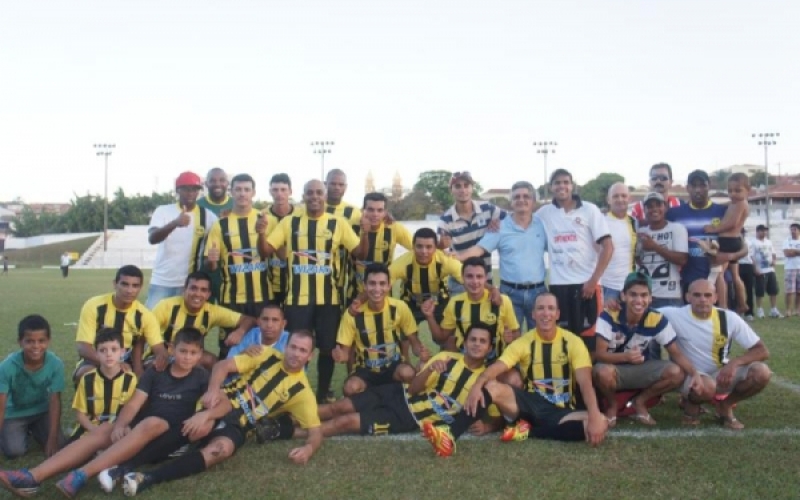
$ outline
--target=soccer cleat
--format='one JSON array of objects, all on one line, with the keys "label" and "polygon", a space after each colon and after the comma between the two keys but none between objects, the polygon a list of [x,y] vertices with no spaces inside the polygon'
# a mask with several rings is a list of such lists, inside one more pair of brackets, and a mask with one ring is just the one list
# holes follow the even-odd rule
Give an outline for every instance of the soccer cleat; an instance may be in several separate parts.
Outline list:
[{"label": "soccer cleat", "polygon": [[151,479],[149,475],[143,473],[133,472],[125,475],[123,481],[123,492],[125,496],[131,497],[149,487],[151,483]]},{"label": "soccer cleat", "polygon": [[37,493],[41,485],[40,483],[36,481],[28,469],[23,468],[21,469],[0,471],[0,484],[14,495],[25,498],[31,497]]},{"label": "soccer cleat", "polygon": [[265,442],[277,440],[280,436],[280,426],[277,420],[266,417],[263,417],[256,422],[254,430],[257,443],[262,444]]},{"label": "soccer cleat", "polygon": [[502,442],[521,441],[526,440],[529,436],[529,432],[532,426],[528,421],[521,419],[514,424],[506,426],[502,433],[500,438]]},{"label": "soccer cleat", "polygon": [[101,471],[98,475],[98,481],[100,484],[102,490],[107,493],[111,493],[115,487],[119,484],[126,472],[122,467],[116,466]]},{"label": "soccer cleat", "polygon": [[765,316],[763,308],[758,308],[756,312],[756,317],[759,319],[763,319]]},{"label": "soccer cleat", "polygon": [[56,488],[66,497],[71,499],[76,497],[80,491],[86,484],[87,478],[84,472],[78,468],[69,473],[62,479],[55,484]]},{"label": "soccer cleat", "polygon": [[448,457],[453,455],[456,450],[456,441],[447,425],[436,426],[430,421],[423,422],[422,432],[424,437],[430,442],[434,449],[435,455],[442,457]]}]

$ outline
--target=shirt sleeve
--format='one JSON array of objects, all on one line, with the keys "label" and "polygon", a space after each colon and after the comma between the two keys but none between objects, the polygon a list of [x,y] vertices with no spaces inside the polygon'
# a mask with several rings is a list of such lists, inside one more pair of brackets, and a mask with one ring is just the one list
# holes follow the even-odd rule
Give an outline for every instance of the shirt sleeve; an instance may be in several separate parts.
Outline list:
[{"label": "shirt sleeve", "polygon": [[462,266],[461,262],[454,258],[445,255],[444,258],[443,274],[446,276],[450,276],[458,282],[463,284],[463,279],[461,274]]},{"label": "shirt sleeve", "polygon": [[442,320],[440,324],[440,328],[447,330],[454,330],[456,326],[455,307],[455,300],[450,300],[445,307]]},{"label": "shirt sleeve", "polygon": [[161,205],[156,208],[151,217],[149,226],[148,231],[159,228],[165,225],[169,221],[166,212],[166,208],[169,206]]},{"label": "shirt sleeve", "polygon": [[492,252],[497,249],[500,241],[500,231],[490,232],[492,231],[487,231],[482,238],[478,241],[477,245],[483,249],[488,252]]},{"label": "shirt sleeve", "polygon": [[[729,311],[724,311],[727,317],[731,337],[738,345],[747,350],[756,345],[761,339],[745,321],[738,315]],[[720,309],[720,313],[724,312]]]},{"label": "shirt sleeve", "polygon": [[12,374],[14,367],[13,363],[11,362],[10,358],[8,358],[0,364],[0,394],[8,394],[10,391],[12,380],[13,375]]},{"label": "shirt sleeve", "polygon": [[396,236],[396,243],[407,250],[411,251],[413,248],[413,239],[411,234],[409,230],[403,225],[398,222],[395,222],[392,224],[398,226],[394,229]]},{"label": "shirt sleeve", "polygon": [[511,330],[519,330],[521,327],[518,322],[516,315],[514,311],[512,303],[509,297],[505,295],[502,295],[502,305],[501,312],[503,324],[503,328]]},{"label": "shirt sleeve", "polygon": [[674,243],[675,251],[682,253],[688,253],[688,233],[686,228],[684,225],[677,223],[672,223],[674,227],[672,232],[675,239]]},{"label": "shirt sleeve", "polygon": [[49,394],[62,393],[65,389],[64,365],[62,360],[54,354],[48,352],[48,357],[50,358],[51,368],[53,374],[48,389]]},{"label": "shirt sleeve", "polygon": [[591,358],[588,350],[582,339],[576,336],[572,336],[568,342],[569,346],[569,359],[573,372],[582,368],[592,368]]},{"label": "shirt sleeve", "polygon": [[405,270],[405,260],[402,256],[400,259],[396,260],[389,266],[390,278],[390,284],[393,284],[397,280],[401,279],[401,280],[405,281],[406,277]]},{"label": "shirt sleeve", "polygon": [[316,398],[310,388],[307,385],[298,395],[298,396],[291,401],[291,405],[288,411],[297,421],[302,429],[306,429],[319,427],[321,425],[318,413]]},{"label": "shirt sleeve", "polygon": [[215,305],[211,309],[211,318],[210,325],[226,328],[234,328],[239,322],[243,314],[224,307]]},{"label": "shirt sleeve", "polygon": [[354,318],[348,309],[345,313],[340,324],[337,334],[336,343],[349,347],[353,345],[356,335]]},{"label": "shirt sleeve", "polygon": [[340,229],[341,233],[341,245],[345,248],[350,252],[356,249],[359,245],[361,240],[359,236],[355,232],[349,224],[342,224]]},{"label": "shirt sleeve", "polygon": [[96,336],[97,314],[96,308],[88,302],[82,307],[78,323],[76,338],[76,342],[84,342],[93,345]]},{"label": "shirt sleeve", "polygon": [[153,367],[149,368],[143,373],[136,386],[136,389],[148,395],[148,397],[150,393],[157,373]]},{"label": "shirt sleeve", "polygon": [[86,398],[85,385],[85,380],[86,374],[84,374],[79,381],[73,400],[72,407],[75,410],[88,415],[88,407]]},{"label": "shirt sleeve", "polygon": [[398,307],[399,319],[398,324],[400,331],[406,336],[418,334],[418,326],[408,305],[403,302]]},{"label": "shirt sleeve", "polygon": [[142,329],[140,333],[140,336],[144,337],[147,342],[151,347],[160,344],[164,342],[159,323],[154,314],[148,310],[144,309],[142,317]]},{"label": "shirt sleeve", "polygon": [[206,211],[206,225],[204,229],[206,237],[210,232],[210,230],[213,226],[219,219],[212,211],[206,208],[200,208]]},{"label": "shirt sleeve", "polygon": [[498,361],[503,363],[509,369],[517,365],[525,359],[530,357],[530,349],[531,341],[529,335],[525,335],[518,338],[508,345],[498,360]]},{"label": "shirt sleeve", "polygon": [[276,227],[272,232],[268,232],[267,241],[268,244],[275,249],[278,249],[286,246],[286,242],[287,234],[291,231],[288,227],[291,222],[291,217],[285,217]]},{"label": "shirt sleeve", "polygon": [[657,343],[662,346],[667,346],[676,340],[677,336],[674,329],[665,316],[662,319],[664,326],[658,334],[654,338]]},{"label": "shirt sleeve", "polygon": [[450,233],[446,228],[447,223],[444,220],[444,216],[441,216],[437,222],[437,233],[440,235],[450,235]]},{"label": "shirt sleeve", "polygon": [[610,235],[610,233],[606,219],[596,206],[592,206],[591,214],[590,227],[595,242],[599,242],[603,238]]},{"label": "shirt sleeve", "polygon": [[275,353],[274,349],[270,348],[266,348],[257,356],[251,356],[247,354],[241,354],[234,357],[234,362],[238,373],[242,374],[250,372],[254,370],[271,355]]},{"label": "shirt sleeve", "polygon": [[597,336],[601,337],[611,344],[608,346],[612,348],[613,334],[613,329],[608,317],[608,313],[604,311],[598,319],[596,324],[596,328],[595,332]]}]

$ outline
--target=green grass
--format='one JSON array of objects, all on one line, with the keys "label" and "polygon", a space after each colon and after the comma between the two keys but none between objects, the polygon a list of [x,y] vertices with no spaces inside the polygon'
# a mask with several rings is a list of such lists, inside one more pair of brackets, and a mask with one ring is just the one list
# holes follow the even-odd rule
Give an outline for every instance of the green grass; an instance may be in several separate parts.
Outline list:
[{"label": "green grass", "polygon": [[6,250],[4,253],[9,259],[9,264],[16,266],[18,268],[27,268],[47,266],[60,266],[60,256],[65,252],[76,252],[82,255],[97,239],[97,235],[74,240],[39,246],[31,248],[23,249]]},{"label": "green grass", "polygon": [[[144,494],[143,498],[199,499],[240,498],[422,498],[509,499],[535,496],[549,498],[797,498],[796,487],[800,474],[800,428],[797,417],[800,393],[774,383],[763,394],[738,406],[737,414],[748,428],[741,434],[724,433],[707,416],[700,429],[709,435],[667,437],[663,431],[682,432],[674,395],[652,412],[660,424],[655,432],[623,419],[603,445],[595,450],[581,444],[564,444],[536,441],[500,445],[495,437],[459,441],[457,455],[447,460],[433,458],[429,445],[421,440],[393,441],[377,438],[329,440],[307,467],[294,466],[285,456],[295,443],[281,442],[261,446],[249,443],[232,459],[203,475],[159,487]],[[88,297],[111,290],[112,270],[76,270],[64,281],[57,270],[11,269],[9,276],[0,276],[0,323],[6,339],[1,350],[3,355],[16,348],[16,323],[23,315],[35,312],[44,314],[54,327],[52,350],[63,358],[69,370],[76,360],[74,345],[75,326],[81,305]],[[800,318],[759,321],[752,323],[771,351],[770,365],[780,380],[800,386],[800,369],[795,357],[800,348]],[[1,467],[30,466],[43,458],[38,450],[13,462],[3,461]],[[107,498],[93,482],[80,498],[93,499]],[[73,420],[69,405],[72,389],[64,393],[65,425]],[[57,497],[51,481],[43,487],[41,498]],[[340,383],[345,369],[337,367],[337,379]],[[0,492],[0,498],[10,498],[6,492]]]}]

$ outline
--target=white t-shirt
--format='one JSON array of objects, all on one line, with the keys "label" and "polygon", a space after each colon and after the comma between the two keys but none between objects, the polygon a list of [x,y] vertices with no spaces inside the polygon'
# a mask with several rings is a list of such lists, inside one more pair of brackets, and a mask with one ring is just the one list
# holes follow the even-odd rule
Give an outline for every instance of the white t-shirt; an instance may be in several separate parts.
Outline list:
[{"label": "white t-shirt", "polygon": [[768,273],[776,271],[772,265],[775,250],[771,241],[768,239],[760,240],[755,238],[749,241],[751,253],[755,264],[757,264],[762,274]]},{"label": "white t-shirt", "polygon": [[[646,273],[652,278],[652,297],[662,298],[681,299],[680,270],[678,266],[670,263],[654,251],[643,251],[639,259],[639,270]],[[688,254],[688,236],[686,228],[681,223],[667,222],[666,226],[657,230],[645,226],[639,230],[640,233],[649,235],[655,242],[669,250]]]},{"label": "white t-shirt", "polygon": [[582,284],[588,281],[594,272],[597,261],[597,240],[610,235],[606,219],[595,204],[578,199],[576,207],[568,213],[553,203],[542,206],[534,215],[542,221],[546,232],[550,266],[549,284],[554,285]]},{"label": "white t-shirt", "polygon": [[61,258],[60,259],[60,265],[61,267],[65,267],[69,266],[71,261],[70,256],[66,254],[62,254]]},{"label": "white t-shirt", "polygon": [[[733,341],[746,350],[750,349],[760,341],[759,337],[739,315],[731,311],[715,308],[710,317],[704,320],[697,317],[691,312],[691,304],[681,307],[664,307],[659,310],[668,320],[676,332],[680,349],[698,371],[708,374],[714,374],[727,363],[731,345]],[[726,315],[728,338],[721,335],[717,315]]]},{"label": "white t-shirt", "polygon": [[636,243],[636,223],[633,217],[626,215],[621,220],[609,211],[606,215],[606,220],[613,244],[614,250],[608,265],[601,279],[602,285],[617,291],[622,290],[626,276],[633,270],[634,262],[634,254]]},{"label": "white t-shirt", "polygon": [[738,264],[753,264],[753,248],[752,244],[755,238],[747,238],[743,240],[747,245],[748,253],[746,254],[738,260]]},{"label": "white t-shirt", "polygon": [[[191,223],[185,227],[175,228],[158,246],[156,257],[152,271],[151,284],[167,287],[182,287],[190,270],[190,264],[197,254],[202,255],[202,242],[198,244],[195,252],[193,252],[195,237],[204,238],[217,218],[211,211],[195,205],[194,210],[190,213]],[[177,204],[158,206],[150,219],[149,230],[162,227],[178,217],[182,210]],[[200,226],[200,210],[205,210],[205,226]]]},{"label": "white t-shirt", "polygon": [[[800,269],[800,256],[796,256],[794,257],[785,257],[784,266],[784,270],[796,270]],[[800,239],[795,240],[790,237],[786,241],[783,246],[783,250],[800,250]]]}]

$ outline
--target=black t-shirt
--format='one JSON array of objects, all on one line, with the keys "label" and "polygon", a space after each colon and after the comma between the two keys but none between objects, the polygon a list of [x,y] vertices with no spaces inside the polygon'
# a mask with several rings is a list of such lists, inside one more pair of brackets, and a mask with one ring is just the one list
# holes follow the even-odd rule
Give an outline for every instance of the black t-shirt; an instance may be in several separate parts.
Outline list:
[{"label": "black t-shirt", "polygon": [[177,425],[190,417],[195,413],[199,400],[208,388],[209,374],[207,370],[197,366],[186,376],[179,378],[171,374],[171,365],[161,373],[152,368],[147,369],[138,382],[137,389],[148,394],[148,401],[140,412],[139,419],[149,416],[157,416],[169,422],[173,425]]}]

